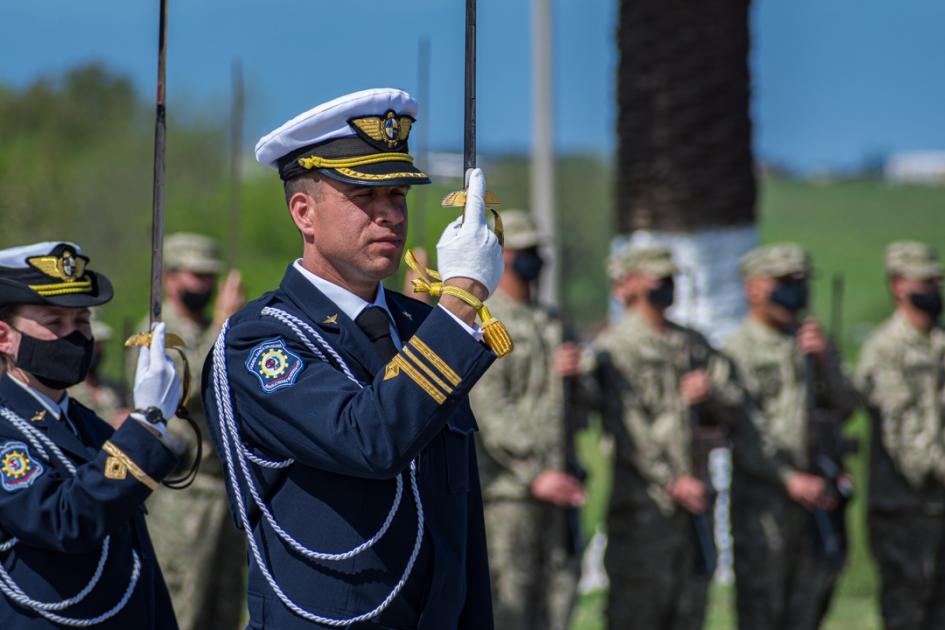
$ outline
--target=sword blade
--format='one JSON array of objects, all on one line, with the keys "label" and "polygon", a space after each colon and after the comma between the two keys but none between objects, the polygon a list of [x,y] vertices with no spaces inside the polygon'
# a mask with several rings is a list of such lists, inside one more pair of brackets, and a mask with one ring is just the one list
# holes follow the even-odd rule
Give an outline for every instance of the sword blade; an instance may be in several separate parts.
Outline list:
[{"label": "sword blade", "polygon": [[477,0],[466,0],[465,64],[465,98],[464,121],[464,171],[476,167],[476,18]]},{"label": "sword blade", "polygon": [[165,155],[166,139],[165,93],[167,14],[167,0],[160,0],[158,51],[158,70],[154,151],[154,167],[152,207],[151,268],[151,279],[149,320],[151,324],[160,320],[163,297],[163,248],[164,224]]}]

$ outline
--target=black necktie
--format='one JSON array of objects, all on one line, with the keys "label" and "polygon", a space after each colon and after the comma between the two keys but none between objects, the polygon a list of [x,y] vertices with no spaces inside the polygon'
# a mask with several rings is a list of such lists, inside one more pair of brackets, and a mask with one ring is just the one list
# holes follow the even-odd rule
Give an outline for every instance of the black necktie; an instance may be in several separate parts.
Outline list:
[{"label": "black necktie", "polygon": [[390,325],[390,320],[386,312],[379,306],[369,306],[358,315],[355,322],[373,344],[375,350],[384,362],[389,361],[398,353],[391,336]]}]

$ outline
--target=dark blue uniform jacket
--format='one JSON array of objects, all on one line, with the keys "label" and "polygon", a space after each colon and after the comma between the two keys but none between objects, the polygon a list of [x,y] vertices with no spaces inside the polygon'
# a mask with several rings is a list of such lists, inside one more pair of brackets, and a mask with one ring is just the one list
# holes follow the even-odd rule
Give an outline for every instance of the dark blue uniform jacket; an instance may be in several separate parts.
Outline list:
[{"label": "dark blue uniform jacket", "polygon": [[[492,629],[493,624],[481,498],[473,434],[477,429],[466,394],[496,357],[444,311],[389,291],[386,299],[404,347],[386,366],[362,331],[293,267],[289,268],[279,288],[255,301],[231,318],[226,347],[226,360],[235,409],[244,442],[258,454],[274,460],[295,459],[294,465],[279,471],[252,466],[256,480],[280,525],[302,544],[317,551],[338,553],[355,547],[378,531],[393,502],[396,476],[404,476],[404,499],[389,531],[376,545],[347,561],[325,562],[303,558],[276,535],[255,508],[249,511],[253,534],[283,591],[301,607],[326,618],[350,618],[374,609],[389,593],[402,574],[415,541],[417,518],[406,469],[418,457],[418,482],[426,520],[424,544],[416,566],[405,588],[380,617],[352,628]],[[289,630],[319,627],[292,612],[280,601],[251,559],[249,577],[250,628]],[[336,365],[319,360],[284,323],[260,313],[266,305],[282,309],[305,321],[336,349],[364,387],[351,382]],[[216,403],[212,395],[211,356],[204,371],[204,395],[213,438],[222,453]],[[242,494],[248,505],[254,504],[242,485]]]},{"label": "dark blue uniform jacket", "polygon": [[[6,375],[0,378],[0,403],[46,434],[76,466],[78,474],[74,477],[54,455],[43,459],[19,430],[0,416],[0,541],[15,537],[21,542],[0,556],[3,566],[31,599],[54,603],[76,595],[86,586],[96,569],[103,539],[111,534],[110,553],[99,583],[83,601],[56,613],[69,618],[94,618],[112,609],[125,594],[132,571],[132,549],[136,550],[142,562],[141,575],[130,600],[117,615],[92,628],[99,630],[177,630],[171,602],[146,529],[143,506],[152,489],[147,484],[165,478],[177,460],[163,444],[135,420],[129,420],[117,431],[75,400],[70,401],[68,415],[80,435],[73,434],[64,421],[53,418],[39,402]],[[61,627],[0,595],[0,630],[43,630]]]}]

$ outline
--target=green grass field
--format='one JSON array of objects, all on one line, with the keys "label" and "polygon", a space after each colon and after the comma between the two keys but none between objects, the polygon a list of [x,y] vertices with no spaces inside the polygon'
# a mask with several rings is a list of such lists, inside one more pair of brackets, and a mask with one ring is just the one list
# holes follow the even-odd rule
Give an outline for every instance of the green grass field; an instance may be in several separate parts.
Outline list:
[{"label": "green grass field", "polygon": [[[860,343],[872,327],[886,316],[892,306],[884,285],[882,254],[887,242],[905,237],[925,240],[945,251],[945,187],[895,187],[876,182],[850,181],[820,184],[766,179],[761,206],[760,228],[763,241],[796,240],[811,250],[817,270],[814,291],[814,311],[824,319],[828,317],[830,277],[842,272],[846,286],[841,344],[849,364],[854,364]],[[829,630],[870,630],[880,628],[876,600],[877,579],[866,544],[862,493],[847,512],[852,546],[849,559],[825,627]],[[589,499],[583,518],[586,531],[595,531],[604,512],[610,484],[608,463],[600,454],[594,432],[582,435],[581,450],[590,473]],[[722,630],[736,627],[731,586],[717,585],[712,590],[707,626],[711,630]],[[575,630],[602,630],[603,592],[596,592],[582,598],[571,627]],[[848,433],[859,438],[863,450],[867,444],[868,427],[862,414],[852,420]],[[861,488],[865,488],[865,452],[861,451],[848,462]]]}]

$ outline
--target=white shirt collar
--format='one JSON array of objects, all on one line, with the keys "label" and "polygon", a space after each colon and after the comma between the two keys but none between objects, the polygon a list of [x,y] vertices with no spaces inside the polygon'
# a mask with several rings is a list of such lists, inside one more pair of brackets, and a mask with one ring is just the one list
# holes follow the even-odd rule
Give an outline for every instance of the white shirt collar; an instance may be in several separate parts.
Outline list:
[{"label": "white shirt collar", "polygon": [[300,258],[294,262],[294,267],[308,280],[326,296],[339,307],[341,311],[353,321],[367,306],[377,306],[383,309],[388,315],[392,327],[394,321],[386,300],[384,286],[379,282],[374,302],[370,303],[346,289],[321,277],[314,274],[302,266]]},{"label": "white shirt collar", "polygon": [[47,396],[25,383],[21,381],[14,375],[10,374],[11,380],[38,401],[54,418],[58,420],[63,416],[67,417],[67,412],[69,401],[69,395],[67,391],[61,401],[57,403]]}]

